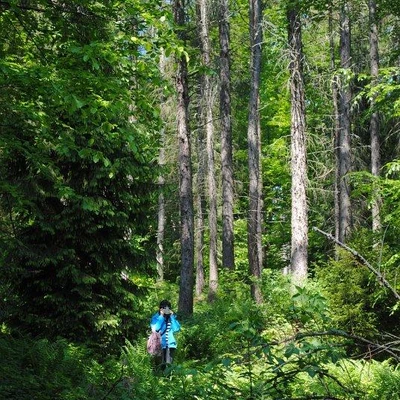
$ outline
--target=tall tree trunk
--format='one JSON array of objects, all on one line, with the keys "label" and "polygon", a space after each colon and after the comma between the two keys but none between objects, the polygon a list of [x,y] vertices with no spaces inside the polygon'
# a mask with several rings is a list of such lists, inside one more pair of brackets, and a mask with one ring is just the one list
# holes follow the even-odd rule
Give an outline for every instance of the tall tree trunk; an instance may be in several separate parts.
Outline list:
[{"label": "tall tree trunk", "polygon": [[[163,282],[164,276],[164,252],[163,245],[164,241],[165,223],[165,204],[164,193],[163,189],[165,181],[163,175],[159,175],[158,182],[160,192],[158,199],[158,215],[157,238],[157,250],[156,255],[158,280]],[[163,140],[164,132],[161,132],[162,140],[159,157],[159,164],[161,168],[164,163],[165,152]]]},{"label": "tall tree trunk", "polygon": [[297,4],[291,3],[287,12],[288,22],[288,36],[290,55],[290,66],[291,118],[291,172],[292,176],[291,205],[291,271],[293,278],[293,282],[297,285],[303,285],[307,277],[308,251],[308,232],[307,187],[307,165],[306,140],[305,100],[302,63],[303,64],[301,27],[301,21]]},{"label": "tall tree trunk", "polygon": [[202,62],[205,69],[202,82],[203,104],[206,134],[207,168],[209,210],[208,214],[209,220],[209,298],[210,302],[215,299],[218,283],[217,245],[217,195],[214,160],[214,134],[213,111],[213,106],[212,85],[210,72],[211,64],[211,45],[209,35],[209,11],[208,0],[197,0],[197,4],[199,28],[201,42]]},{"label": "tall tree trunk", "polygon": [[336,73],[335,52],[333,21],[333,12],[332,1],[329,6],[329,13],[328,28],[330,51],[330,65],[332,76],[331,88],[332,92],[333,110],[333,130],[332,134],[333,140],[333,148],[335,159],[335,170],[334,193],[334,211],[335,233],[335,237],[338,241],[339,229],[339,188],[340,184],[339,173],[339,151],[340,121],[340,116],[338,100],[339,98],[338,91],[338,77]]},{"label": "tall tree trunk", "polygon": [[222,219],[223,223],[222,242],[222,265],[226,268],[233,269],[235,264],[234,255],[234,219],[233,215],[234,205],[234,190],[233,167],[232,134],[231,120],[230,57],[230,38],[229,15],[229,0],[219,0],[219,32],[220,54],[220,109],[221,131],[221,152],[222,174]]},{"label": "tall tree trunk", "polygon": [[[379,72],[378,34],[376,10],[376,4],[375,0],[369,0],[370,38],[370,64],[372,83],[375,84],[377,80]],[[373,110],[370,121],[371,160],[371,172],[374,177],[378,177],[380,174],[381,163],[380,154],[380,124],[378,111],[374,110],[374,100],[372,100],[371,105]],[[373,182],[372,207],[372,229],[375,234],[381,230],[381,222],[380,213],[381,199],[378,190],[377,185]]]},{"label": "tall tree trunk", "polygon": [[[196,269],[195,292],[197,296],[201,295],[204,289],[205,285],[204,251],[205,247],[204,232],[205,234],[205,225],[204,216],[206,207],[205,192],[206,161],[206,157],[204,133],[203,129],[199,129],[196,140],[197,144],[198,164],[198,168],[196,180],[195,200],[196,218],[195,245],[196,257],[195,255],[196,263]],[[199,100],[199,110],[198,115],[202,115],[202,106]],[[201,121],[199,121],[199,125],[201,125]]]},{"label": "tall tree trunk", "polygon": [[350,185],[348,175],[351,168],[351,132],[350,109],[352,93],[351,86],[351,38],[350,29],[349,6],[347,0],[342,1],[340,13],[340,55],[341,67],[343,71],[341,78],[339,95],[340,113],[340,130],[338,147],[339,169],[338,167],[339,177],[339,231],[337,236],[342,243],[345,243],[350,233],[352,224],[350,193]]},{"label": "tall tree trunk", "polygon": [[251,64],[251,84],[249,104],[248,133],[247,131],[248,145],[249,187],[249,205],[248,228],[248,254],[250,270],[251,275],[257,280],[251,286],[251,293],[254,300],[260,304],[262,301],[262,294],[258,281],[261,277],[262,271],[262,245],[261,228],[262,224],[261,217],[261,203],[262,199],[261,188],[261,179],[260,146],[259,101],[259,93],[261,66],[262,21],[261,4],[261,0],[249,0],[250,28]]},{"label": "tall tree trunk", "polygon": [[[181,314],[190,316],[193,312],[193,299],[194,275],[193,271],[194,261],[194,215],[193,206],[192,183],[191,152],[188,107],[189,103],[188,86],[188,78],[187,63],[185,55],[182,55],[179,61],[176,82],[176,87],[178,96],[177,113],[177,125],[179,149],[179,186],[180,208],[181,230],[181,263],[180,286],[178,309]],[[174,0],[174,16],[176,25],[180,28],[179,35],[183,40],[185,20],[185,5],[184,0]]]},{"label": "tall tree trunk", "polygon": [[[159,190],[158,205],[158,215],[157,238],[157,249],[156,254],[157,266],[158,280],[163,281],[164,277],[164,248],[165,216],[165,209],[164,188],[165,180],[162,173],[165,162],[165,129],[164,127],[167,113],[165,109],[165,99],[161,99],[161,118],[164,123],[160,133],[160,147],[158,164],[161,172],[158,179]],[[164,54],[161,54],[160,63],[160,72],[164,76],[166,59]]]}]

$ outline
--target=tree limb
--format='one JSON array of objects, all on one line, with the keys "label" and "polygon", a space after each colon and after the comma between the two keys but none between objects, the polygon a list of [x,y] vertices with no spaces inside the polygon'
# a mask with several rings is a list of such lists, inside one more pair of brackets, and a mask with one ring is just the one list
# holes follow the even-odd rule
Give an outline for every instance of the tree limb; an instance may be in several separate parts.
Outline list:
[{"label": "tree limb", "polygon": [[377,343],[360,336],[354,335],[338,329],[329,329],[329,330],[317,332],[299,332],[294,335],[287,337],[282,340],[276,341],[272,341],[264,344],[263,346],[275,346],[295,341],[299,341],[305,338],[312,337],[334,336],[339,337],[350,339],[356,342],[361,343],[381,352],[385,352],[391,355],[395,360],[400,362],[400,347],[395,347],[400,345],[400,339],[394,336],[392,341],[384,344]]},{"label": "tree limb", "polygon": [[374,268],[368,261],[355,250],[346,245],[338,240],[330,234],[323,231],[316,227],[313,227],[313,231],[314,230],[322,234],[334,242],[338,245],[352,254],[360,264],[364,265],[376,276],[379,283],[388,289],[393,293],[397,300],[400,300],[400,294],[390,284],[381,273]]},{"label": "tree limb", "polygon": [[393,344],[397,345],[400,344],[400,341],[394,341],[388,344],[381,344],[373,342],[365,338],[355,335],[350,334],[344,331],[335,329],[329,329],[331,330],[320,332],[312,332],[298,333],[292,337],[295,340],[299,340],[303,338],[309,337],[326,336],[337,336],[346,338],[354,340],[370,346],[374,348],[387,353],[394,357],[398,361],[400,361],[400,349],[389,345]]},{"label": "tree limb", "polygon": [[[34,6],[29,6],[22,4],[17,4],[19,5],[14,5],[12,6],[22,10],[26,10],[40,12],[45,12],[46,10],[42,8],[32,7]],[[10,1],[0,1],[0,6],[1,6],[5,9],[9,9],[11,8],[11,4]]]}]

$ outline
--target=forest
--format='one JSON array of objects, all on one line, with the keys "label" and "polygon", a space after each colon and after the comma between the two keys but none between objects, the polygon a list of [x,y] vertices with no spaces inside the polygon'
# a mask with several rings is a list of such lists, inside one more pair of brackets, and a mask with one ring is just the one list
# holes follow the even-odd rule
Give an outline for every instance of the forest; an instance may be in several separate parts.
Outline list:
[{"label": "forest", "polygon": [[[249,400],[397,400],[400,395],[400,1],[391,0],[0,0],[0,317],[0,400],[218,400],[222,399]],[[148,353],[146,343],[151,332],[150,321],[163,300],[168,300],[180,327],[174,361],[160,367],[160,359]]]}]

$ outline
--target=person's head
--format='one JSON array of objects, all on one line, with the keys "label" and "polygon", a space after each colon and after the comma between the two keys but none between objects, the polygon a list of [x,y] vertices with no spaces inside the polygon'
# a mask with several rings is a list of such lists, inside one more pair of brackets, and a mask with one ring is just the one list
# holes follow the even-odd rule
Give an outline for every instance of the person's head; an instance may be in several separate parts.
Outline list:
[{"label": "person's head", "polygon": [[160,303],[159,308],[162,309],[167,308],[165,307],[171,308],[171,303],[167,300],[162,300]]},{"label": "person's head", "polygon": [[162,300],[160,304],[160,308],[159,312],[163,314],[166,319],[172,313],[171,308],[171,303],[167,300]]}]

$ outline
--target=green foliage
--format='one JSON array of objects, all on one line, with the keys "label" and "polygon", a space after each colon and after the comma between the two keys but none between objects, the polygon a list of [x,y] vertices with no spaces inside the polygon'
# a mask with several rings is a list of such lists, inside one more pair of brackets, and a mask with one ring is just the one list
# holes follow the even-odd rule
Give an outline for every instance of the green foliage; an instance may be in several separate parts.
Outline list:
[{"label": "green foliage", "polygon": [[[155,4],[131,0],[123,4],[119,1],[58,4],[38,1],[36,7],[23,7],[16,3],[1,12],[0,31],[4,33],[0,53],[0,86],[4,87],[0,101],[1,130],[0,141],[0,226],[1,230],[0,267],[5,283],[1,290],[5,303],[2,318],[10,327],[49,337],[64,336],[81,342],[91,338],[96,345],[105,346],[121,338],[130,320],[135,318],[134,310],[140,290],[132,281],[121,279],[121,271],[132,269],[138,274],[148,271],[153,238],[149,234],[152,224],[151,207],[154,203],[156,170],[152,164],[157,155],[159,119],[156,88],[162,83],[158,73],[158,41],[166,40],[161,34],[150,36],[147,28],[167,25],[168,13],[161,13]],[[137,20],[132,24],[131,15]]]},{"label": "green foliage", "polygon": [[52,400],[62,399],[69,400],[97,399],[108,390],[107,385],[114,375],[107,366],[102,366],[92,359],[92,354],[83,348],[72,345],[63,340],[52,342],[45,340],[33,340],[26,337],[15,339],[5,335],[0,336],[0,352],[2,356],[0,368],[2,378],[0,382],[0,400],[13,399],[26,400],[36,398]]},{"label": "green foliage", "polygon": [[303,327],[310,330],[317,330],[326,324],[330,320],[328,314],[328,309],[325,298],[321,294],[316,291],[312,291],[307,287],[295,287],[296,291],[292,298],[292,303],[289,309],[289,314],[291,322],[297,326],[296,329],[299,327]]},{"label": "green foliage", "polygon": [[286,137],[282,137],[273,141],[265,147],[265,152],[263,180],[265,188],[265,215],[266,227],[264,237],[265,245],[268,250],[266,253],[266,264],[272,269],[281,270],[287,265],[289,256],[287,245],[290,241],[290,201],[291,196],[290,193],[291,181],[289,167],[289,144]]},{"label": "green foliage", "polygon": [[[323,291],[329,302],[331,311],[331,317],[340,328],[358,335],[371,338],[386,330],[398,335],[398,330],[396,324],[397,312],[394,307],[396,303],[392,293],[386,290],[378,284],[377,277],[369,272],[367,268],[358,264],[353,258],[343,253],[339,261],[332,261],[326,266],[317,268],[317,278],[323,288]],[[332,287],[332,282],[336,283]]]},{"label": "green foliage", "polygon": [[[379,363],[371,361],[370,365],[365,365],[367,377],[363,379],[368,386],[368,395],[371,400],[376,400],[380,399],[385,400],[389,400],[398,397],[400,390],[400,373],[399,364],[396,365],[389,360]],[[363,367],[362,363],[359,367]]]},{"label": "green foliage", "polygon": [[144,399],[149,398],[156,399],[160,398],[162,392],[157,377],[154,373],[156,366],[151,364],[150,356],[146,353],[146,346],[143,340],[139,340],[135,345],[127,340],[122,350],[122,362],[125,367],[125,377],[124,381],[125,391],[125,396],[122,398],[127,398]]},{"label": "green foliage", "polygon": [[385,170],[385,179],[382,180],[382,194],[385,199],[384,207],[385,213],[385,223],[389,226],[393,227],[398,231],[400,228],[400,203],[399,199],[400,187],[400,160],[393,160],[393,161],[385,165],[384,172]]},{"label": "green foliage", "polygon": [[[210,307],[205,304],[197,304],[196,312],[191,321],[185,321],[181,343],[186,351],[185,362],[207,362],[209,370],[213,372],[212,379],[240,399],[251,398],[274,398],[289,397],[295,393],[307,393],[306,389],[298,383],[301,377],[306,376],[315,381],[321,394],[326,394],[325,385],[318,381],[322,378],[334,382],[334,378],[329,376],[328,370],[344,356],[341,339],[335,339],[334,329],[330,335],[322,336],[312,334],[313,329],[326,329],[331,322],[325,301],[315,288],[301,289],[290,299],[287,291],[283,294],[282,289],[283,285],[277,285],[273,274],[265,279],[265,295],[268,301],[261,307],[245,301],[239,285],[231,284],[231,291],[227,292],[227,296],[222,296]],[[211,389],[207,398],[219,398]],[[197,373],[201,375],[204,371],[195,364]],[[302,319],[305,324],[297,324]],[[192,347],[192,352],[187,351]]]},{"label": "green foliage", "polygon": [[[332,250],[310,232],[310,260],[315,263],[316,282],[291,294],[290,280],[279,272],[287,265],[290,236],[290,187],[289,160],[290,108],[288,92],[286,2],[270,2],[264,10],[263,72],[260,98],[266,257],[262,281],[264,305],[256,305],[250,300],[247,252],[247,98],[249,79],[248,3],[241,0],[231,4],[232,106],[236,192],[235,225],[236,270],[221,273],[219,297],[212,305],[199,300],[192,318],[182,321],[176,363],[162,373],[144,349],[150,316],[164,297],[176,304],[178,292],[175,283],[161,284],[153,280],[154,238],[158,139],[161,94],[170,94],[158,71],[159,54],[190,57],[191,77],[201,72],[193,9],[189,10],[188,46],[176,40],[169,1],[131,0],[49,2],[48,0],[1,2],[0,20],[0,196],[0,324],[0,399],[47,399],[262,399],[322,397],[380,399],[394,399],[399,391],[399,370],[388,359],[382,362],[347,360],[348,354],[364,354],[343,332],[372,337],[384,329],[397,334],[398,306],[365,267],[358,265],[351,256],[343,253],[337,261],[327,259]],[[357,78],[355,140],[364,149],[372,99],[382,118],[382,155],[386,164],[383,179],[353,175],[353,198],[361,206],[357,213],[357,223],[368,226],[372,189],[378,182],[383,199],[382,220],[385,226],[380,238],[358,229],[352,244],[394,282],[398,265],[399,199],[396,123],[399,113],[398,69],[388,65],[398,57],[398,28],[395,22],[384,22],[380,38],[382,68],[377,82],[372,83],[363,56],[366,35],[362,31],[366,7],[354,2],[354,36],[361,45],[354,48],[353,60],[359,71],[347,77]],[[308,139],[310,222],[331,227],[333,211],[333,173],[331,76],[336,67],[330,65],[325,2],[302,2]],[[176,188],[176,172],[164,195],[171,205],[166,242],[167,279],[177,280],[179,264]],[[383,1],[382,16],[399,11],[395,1]],[[213,10],[211,39],[216,42],[217,9]],[[28,331],[35,336],[15,339],[14,334]],[[360,165],[369,163],[364,151]],[[382,244],[377,252],[372,245],[378,241]]]},{"label": "green foliage", "polygon": [[[351,174],[351,178],[353,186],[353,196],[365,202],[370,210],[373,201],[376,201],[379,196],[381,202],[380,213],[382,225],[382,230],[373,233],[369,229],[358,228],[353,240],[352,245],[382,273],[395,289],[399,290],[397,285],[396,275],[397,261],[399,257],[399,252],[398,237],[400,226],[400,218],[399,197],[400,189],[398,172],[399,170],[399,162],[395,160],[386,164],[382,170],[383,174],[378,178],[367,172],[356,172]],[[377,296],[382,294],[382,289],[376,291]]]},{"label": "green foliage", "polygon": [[[249,298],[248,289],[240,280],[229,282],[229,290],[221,292],[215,303],[197,302],[191,319],[181,320],[182,330],[178,335],[179,346],[174,364],[163,371],[159,368],[158,361],[147,354],[145,329],[134,341],[125,341],[119,359],[108,355],[100,357],[83,346],[72,345],[65,341],[32,340],[26,337],[15,339],[3,333],[0,342],[0,372],[4,378],[0,383],[0,398],[8,399],[16,396],[20,399],[36,398],[39,392],[42,399],[76,400],[81,399],[123,399],[154,400],[199,399],[215,400],[223,398],[250,399],[305,398],[312,396],[344,398],[383,399],[396,398],[400,383],[399,369],[389,360],[383,362],[346,359],[346,349],[350,342],[344,331],[334,329],[335,316],[315,284],[297,290],[292,297],[282,289],[286,284],[289,289],[290,281],[280,282],[277,274],[266,274],[263,289],[267,302],[262,306],[254,304]],[[152,312],[151,305],[155,300],[154,295],[142,304],[144,314]],[[160,296],[164,296],[167,287],[161,287]]]},{"label": "green foliage", "polygon": [[[400,86],[398,80],[399,68],[397,67],[380,68],[380,78],[378,83],[373,81],[365,85],[363,89],[357,96],[355,100],[356,102],[360,102],[362,97],[366,97],[370,101],[375,101],[377,109],[384,111],[388,115],[392,117],[400,117]],[[361,75],[359,79],[367,79],[370,77]]]},{"label": "green foliage", "polygon": [[[382,285],[378,276],[371,272],[366,265],[361,264],[348,251],[338,250],[339,256],[337,260],[332,259],[327,263],[316,267],[316,279],[328,301],[331,312],[331,317],[340,328],[366,337],[374,337],[386,331],[398,336],[399,332],[397,321],[398,315],[398,302],[393,293]],[[375,235],[369,230],[360,229],[353,235],[353,239],[348,245],[364,257],[392,286],[398,293],[399,289],[396,277],[398,254],[397,226],[389,225],[379,236]]]},{"label": "green foliage", "polygon": [[[324,329],[330,321],[327,315],[327,305],[322,296],[314,289],[301,289],[290,299],[287,291],[283,291],[284,283],[276,284],[279,278],[272,274],[265,276],[264,285],[266,302],[262,307],[254,305],[244,294],[245,287],[240,283],[231,283],[231,289],[221,294],[211,308],[205,304],[197,304],[195,316],[189,321],[185,321],[181,339],[184,353],[183,360],[193,359],[193,362],[207,362],[217,376],[225,382],[224,386],[236,393],[239,398],[276,398],[290,392],[285,389],[289,384],[296,382],[296,376],[304,372],[312,377],[321,375],[325,368],[325,364],[338,361],[343,355],[339,341],[305,335],[292,336],[297,329]],[[292,338],[286,341],[275,340],[282,336]],[[305,324],[297,324],[302,319]],[[289,280],[285,283],[289,289]]]},{"label": "green foliage", "polygon": [[[333,365],[328,365],[329,371],[319,377],[319,379],[314,379],[306,374],[299,375],[295,385],[291,385],[292,387],[294,396],[324,396],[324,393],[329,393],[329,396],[335,398],[352,399],[356,398],[368,400],[398,398],[398,390],[399,380],[398,369],[389,362],[379,363],[372,361],[343,360]],[[385,373],[386,383],[382,380]]]},{"label": "green foliage", "polygon": [[[329,264],[316,270],[316,275],[330,304],[333,318],[341,329],[361,335],[372,336],[377,333],[376,318],[373,308],[373,300],[370,296],[371,292],[370,283],[370,275],[366,269],[358,265],[351,256],[343,253],[341,259],[338,261],[331,260]],[[331,284],[335,281],[335,285]]]}]

